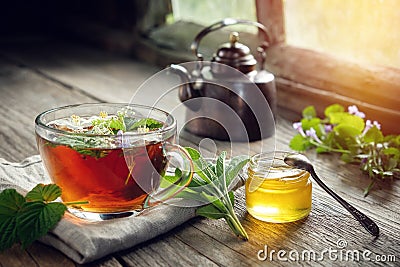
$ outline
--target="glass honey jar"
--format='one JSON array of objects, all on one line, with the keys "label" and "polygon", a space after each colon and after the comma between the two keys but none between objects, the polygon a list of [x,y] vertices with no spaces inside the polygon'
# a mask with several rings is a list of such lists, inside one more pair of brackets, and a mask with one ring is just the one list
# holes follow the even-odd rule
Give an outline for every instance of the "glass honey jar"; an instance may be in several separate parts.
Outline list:
[{"label": "glass honey jar", "polygon": [[278,223],[291,222],[307,217],[311,210],[312,198],[312,184],[310,180],[310,174],[306,171],[287,165],[284,161],[285,156],[292,152],[267,152],[254,155],[249,162],[247,173],[247,178],[245,186],[247,211],[254,217],[260,220],[269,222]]}]

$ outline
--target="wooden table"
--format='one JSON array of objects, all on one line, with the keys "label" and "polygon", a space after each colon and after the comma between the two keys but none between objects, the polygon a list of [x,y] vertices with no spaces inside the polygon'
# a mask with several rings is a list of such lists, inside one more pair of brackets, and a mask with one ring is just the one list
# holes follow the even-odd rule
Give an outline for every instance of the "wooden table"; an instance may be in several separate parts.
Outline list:
[{"label": "wooden table", "polygon": [[[339,266],[400,266],[400,217],[399,213],[400,195],[400,182],[396,181],[379,184],[368,197],[363,198],[363,189],[369,184],[369,179],[360,173],[358,167],[342,163],[336,155],[316,155],[312,151],[307,154],[316,167],[317,172],[332,189],[373,218],[381,228],[381,234],[379,238],[374,239],[340,206],[315,183],[313,189],[313,208],[309,217],[300,221],[286,224],[274,224],[258,221],[245,212],[243,188],[237,192],[236,210],[250,238],[248,242],[243,242],[234,237],[223,220],[193,219],[181,226],[163,235],[125,251],[116,253],[90,264],[90,266],[254,266],[271,264],[277,266],[309,265],[316,266],[334,265]],[[13,161],[19,161],[28,156],[38,154],[34,136],[34,119],[37,114],[45,110],[62,105],[86,102],[128,102],[136,88],[147,78],[160,69],[138,62],[127,56],[111,54],[82,45],[40,39],[36,42],[2,45],[0,49],[0,138],[1,146],[0,157]],[[77,265],[58,251],[38,242],[36,242],[25,251],[16,246],[0,254],[0,266],[75,266]],[[294,250],[300,254],[305,251],[315,251],[320,256],[325,251],[324,260],[289,262],[279,260],[277,254],[273,254],[273,260],[260,261],[257,255],[266,245],[269,252],[283,250],[287,252]],[[294,134],[290,122],[278,117],[275,138],[277,148],[287,150],[289,140]],[[330,258],[328,252],[337,249],[343,252],[356,250],[362,253],[368,250],[372,253],[367,255],[374,261],[359,260],[361,261]],[[201,139],[182,132],[181,144],[197,146]],[[229,143],[217,142],[218,151],[229,148]],[[252,152],[256,152],[260,145],[258,141],[250,145]],[[342,250],[337,247],[340,242],[347,244]],[[148,95],[154,97],[154,92],[149,90]],[[380,256],[382,260],[386,258],[387,262],[378,262]]]}]

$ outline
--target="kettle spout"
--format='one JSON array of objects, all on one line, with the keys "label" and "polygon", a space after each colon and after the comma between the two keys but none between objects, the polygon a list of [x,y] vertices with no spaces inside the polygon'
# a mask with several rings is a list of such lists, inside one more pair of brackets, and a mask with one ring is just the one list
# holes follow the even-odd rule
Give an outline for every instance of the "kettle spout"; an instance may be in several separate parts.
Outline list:
[{"label": "kettle spout", "polygon": [[181,82],[185,84],[190,84],[191,80],[191,76],[187,69],[179,65],[171,64],[168,69],[169,72],[177,75],[181,78]]},{"label": "kettle spout", "polygon": [[[195,111],[199,110],[201,105],[201,91],[201,87],[202,82],[198,80],[193,81],[191,74],[187,70],[187,69],[179,65],[171,64],[169,67],[169,72],[177,75],[181,78],[181,83],[179,87],[179,100],[192,110]],[[196,98],[200,99],[191,100]]]}]

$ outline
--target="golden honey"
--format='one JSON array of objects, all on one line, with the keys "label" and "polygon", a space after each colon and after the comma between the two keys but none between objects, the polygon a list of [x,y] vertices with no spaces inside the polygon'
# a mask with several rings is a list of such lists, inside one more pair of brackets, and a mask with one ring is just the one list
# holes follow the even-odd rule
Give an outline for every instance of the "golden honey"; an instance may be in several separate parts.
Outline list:
[{"label": "golden honey", "polygon": [[310,174],[306,171],[292,167],[286,164],[282,159],[289,153],[284,152],[260,153],[252,157],[249,166],[247,173],[248,177],[245,185],[246,195],[246,206],[249,213],[254,217],[260,220],[269,222],[280,223],[296,221],[305,217],[310,213],[312,200],[312,185],[310,179]]}]

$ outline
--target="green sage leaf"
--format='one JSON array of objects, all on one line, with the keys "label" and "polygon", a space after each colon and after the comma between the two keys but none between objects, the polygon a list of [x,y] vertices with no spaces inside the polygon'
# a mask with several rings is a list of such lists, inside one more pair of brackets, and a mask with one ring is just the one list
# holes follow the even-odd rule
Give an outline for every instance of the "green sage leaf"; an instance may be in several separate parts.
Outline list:
[{"label": "green sage leaf", "polygon": [[209,204],[209,205],[204,206],[197,209],[196,212],[197,215],[205,217],[212,219],[217,219],[224,218],[226,215],[226,213],[221,211],[215,206],[213,204]]}]

